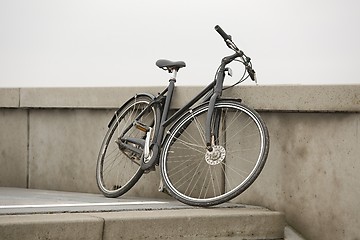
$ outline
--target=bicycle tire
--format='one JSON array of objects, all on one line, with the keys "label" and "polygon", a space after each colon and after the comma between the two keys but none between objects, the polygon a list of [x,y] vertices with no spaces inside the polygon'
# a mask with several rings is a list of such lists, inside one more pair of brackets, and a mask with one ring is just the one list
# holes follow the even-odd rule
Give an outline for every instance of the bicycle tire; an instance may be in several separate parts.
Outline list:
[{"label": "bicycle tire", "polygon": [[[203,104],[188,112],[173,125],[164,142],[160,162],[161,175],[167,191],[176,199],[186,204],[196,206],[212,206],[226,202],[236,197],[249,187],[259,175],[265,164],[269,149],[269,138],[268,131],[264,122],[256,111],[234,100],[219,100],[215,105],[214,113],[218,116],[213,118],[212,129],[220,129],[214,135],[214,145],[212,153],[206,150],[205,137],[205,122],[208,109],[208,103]],[[235,136],[240,133],[240,137]]]},{"label": "bicycle tire", "polygon": [[[141,163],[143,156],[140,156],[127,150],[120,150],[119,146],[115,141],[123,132],[125,127],[132,123],[137,115],[150,104],[153,99],[149,95],[143,94],[139,94],[128,100],[116,113],[103,140],[97,160],[96,175],[97,184],[100,191],[107,197],[119,197],[131,189],[141,177],[144,172],[141,168]],[[152,106],[149,111],[144,114],[139,121],[146,125],[155,129],[158,126],[160,118],[158,109]],[[146,133],[137,129],[133,125],[126,134],[126,137],[145,138]],[[132,143],[132,146],[141,150],[142,152],[141,146]]]}]

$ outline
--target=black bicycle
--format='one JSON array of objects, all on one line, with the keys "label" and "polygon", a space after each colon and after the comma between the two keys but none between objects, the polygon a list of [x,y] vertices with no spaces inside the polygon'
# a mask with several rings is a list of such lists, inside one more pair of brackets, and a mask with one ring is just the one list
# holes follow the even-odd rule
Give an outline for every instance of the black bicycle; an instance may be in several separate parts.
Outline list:
[{"label": "black bicycle", "polygon": [[215,30],[223,37],[227,46],[236,53],[223,58],[212,82],[187,104],[168,117],[171,102],[175,85],[177,72],[187,65],[182,61],[157,60],[156,65],[160,68],[165,70],[172,74],[167,88],[156,96],[145,93],[136,94],[117,110],[110,122],[100,150],[97,162],[96,178],[99,189],[107,197],[117,197],[127,192],[140,178],[143,174],[155,169],[155,165],[160,167],[162,185],[161,190],[165,191],[178,200],[189,205],[200,206],[210,206],[220,204],[230,200],[237,196],[249,187],[259,175],[266,161],[269,149],[269,137],[267,128],[257,112],[242,103],[240,99],[222,99],[221,95],[224,88],[223,83],[226,74],[231,74],[231,69],[226,66],[233,61],[240,61],[245,67],[244,74],[240,80],[231,87],[245,80],[249,77],[255,81],[255,72],[252,67],[251,60],[233,42],[231,36],[226,34],[220,27],[216,25]]}]

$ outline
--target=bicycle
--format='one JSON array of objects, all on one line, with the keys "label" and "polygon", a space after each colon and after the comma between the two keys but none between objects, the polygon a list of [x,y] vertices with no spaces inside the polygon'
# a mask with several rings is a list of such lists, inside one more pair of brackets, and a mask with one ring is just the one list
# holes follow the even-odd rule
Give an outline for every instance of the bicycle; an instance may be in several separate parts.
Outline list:
[{"label": "bicycle", "polygon": [[97,162],[96,178],[99,189],[107,197],[118,197],[131,189],[144,173],[154,170],[156,165],[160,167],[161,177],[160,190],[168,192],[174,198],[186,204],[196,206],[212,206],[229,201],[247,189],[255,180],[263,168],[266,161],[269,149],[269,138],[268,131],[264,122],[256,111],[242,103],[240,99],[227,99],[221,98],[222,91],[226,89],[223,85],[226,73],[231,75],[231,69],[226,66],[233,61],[240,61],[245,67],[244,74],[238,82],[230,87],[237,85],[249,77],[256,82],[256,77],[249,57],[235,45],[230,35],[226,34],[218,25],[214,28],[223,38],[227,46],[236,53],[223,58],[212,82],[184,106],[168,117],[169,110],[178,71],[187,65],[182,61],[158,60],[155,65],[171,74],[168,87],[156,96],[146,93],[140,93],[131,98],[117,110],[108,125],[108,130],[102,143]]}]

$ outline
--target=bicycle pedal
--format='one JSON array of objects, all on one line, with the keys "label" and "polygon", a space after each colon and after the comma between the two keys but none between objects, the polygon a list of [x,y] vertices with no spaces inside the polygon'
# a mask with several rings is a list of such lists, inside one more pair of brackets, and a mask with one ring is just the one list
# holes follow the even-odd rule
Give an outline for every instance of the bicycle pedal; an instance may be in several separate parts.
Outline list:
[{"label": "bicycle pedal", "polygon": [[148,132],[150,129],[149,127],[142,123],[138,121],[135,121],[134,126],[139,130],[144,132]]}]

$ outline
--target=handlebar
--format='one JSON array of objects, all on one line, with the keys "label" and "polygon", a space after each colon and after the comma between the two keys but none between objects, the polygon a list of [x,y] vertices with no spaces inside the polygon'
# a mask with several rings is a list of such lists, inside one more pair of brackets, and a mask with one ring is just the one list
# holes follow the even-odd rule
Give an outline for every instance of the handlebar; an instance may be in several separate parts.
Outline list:
[{"label": "handlebar", "polygon": [[223,38],[225,42],[226,40],[230,39],[231,41],[231,37],[227,34],[226,34],[222,28],[218,25],[217,26],[216,24],[215,29]]},{"label": "handlebar", "polygon": [[215,25],[215,30],[219,33],[226,43],[227,46],[231,49],[235,51],[236,53],[228,57],[224,58],[225,62],[225,64],[227,64],[234,60],[236,59],[234,58],[240,57],[242,60],[242,62],[245,66],[246,70],[253,81],[256,81],[256,77],[255,72],[253,69],[250,61],[251,59],[244,54],[243,51],[239,50],[238,48],[232,40],[231,36],[225,33],[225,32],[219,25]]}]

